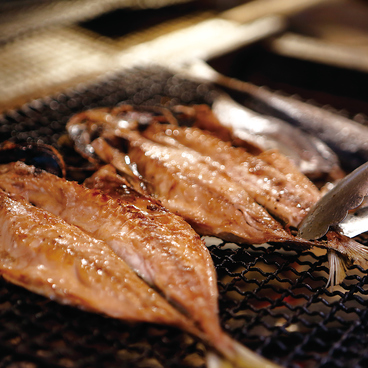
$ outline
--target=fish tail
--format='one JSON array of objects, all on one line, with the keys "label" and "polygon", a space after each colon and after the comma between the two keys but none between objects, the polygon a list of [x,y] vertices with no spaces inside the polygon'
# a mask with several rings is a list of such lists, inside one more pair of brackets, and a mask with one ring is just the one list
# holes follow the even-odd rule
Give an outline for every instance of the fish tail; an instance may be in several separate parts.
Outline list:
[{"label": "fish tail", "polygon": [[225,355],[220,355],[213,351],[209,351],[206,356],[207,360],[207,368],[281,368],[280,366],[272,362],[237,342],[238,341],[233,340],[233,347],[232,351],[224,354]]},{"label": "fish tail", "polygon": [[329,265],[329,276],[328,281],[326,287],[330,287],[332,291],[334,286],[340,284],[344,279],[350,262],[348,258],[337,252],[331,249],[328,249],[327,253]]}]

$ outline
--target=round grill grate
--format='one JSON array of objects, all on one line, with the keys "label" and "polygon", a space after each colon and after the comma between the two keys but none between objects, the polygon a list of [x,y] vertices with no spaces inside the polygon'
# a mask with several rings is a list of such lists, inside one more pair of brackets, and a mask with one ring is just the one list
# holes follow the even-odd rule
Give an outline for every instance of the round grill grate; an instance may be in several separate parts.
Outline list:
[{"label": "round grill grate", "polygon": [[[281,245],[239,246],[208,237],[207,241],[218,275],[220,318],[224,329],[243,344],[281,365],[292,368],[309,367],[368,367],[368,300],[367,272],[356,265],[350,269],[344,282],[332,291],[325,288],[328,276],[327,257],[313,251],[303,252]],[[176,329],[148,324],[130,324],[61,305],[0,280],[0,367],[21,367],[32,368],[55,367],[75,368],[84,367],[205,367],[205,349],[200,342]],[[133,69],[88,86],[82,85],[58,95],[33,101],[15,111],[7,111],[0,119],[0,139],[21,142],[38,141],[53,145],[61,150],[67,160],[73,163],[76,159],[67,146],[59,146],[60,139],[65,133],[65,125],[70,116],[82,110],[102,106],[111,106],[123,101],[136,104],[173,104],[211,103],[215,92],[211,86],[182,79],[157,66],[150,69]]]}]

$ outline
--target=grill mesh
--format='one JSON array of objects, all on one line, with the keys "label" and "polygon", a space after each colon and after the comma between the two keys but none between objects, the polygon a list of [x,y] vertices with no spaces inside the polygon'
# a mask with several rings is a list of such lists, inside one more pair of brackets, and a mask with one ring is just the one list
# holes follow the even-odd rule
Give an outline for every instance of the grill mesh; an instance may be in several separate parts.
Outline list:
[{"label": "grill mesh", "polygon": [[[206,238],[218,275],[220,318],[224,329],[243,344],[283,366],[292,368],[307,367],[368,367],[367,272],[356,265],[350,269],[344,282],[332,291],[325,288],[328,275],[327,258],[324,252],[311,251],[303,252],[279,244],[241,247],[211,238]],[[205,349],[199,341],[175,329],[151,324],[130,324],[61,305],[1,280],[0,285],[0,367],[25,367],[29,368],[54,367],[204,367]],[[37,141],[53,145],[61,150],[71,163],[75,159],[67,146],[59,147],[60,138],[65,134],[65,123],[71,115],[84,109],[114,105],[122,101],[139,104],[211,103],[215,92],[211,86],[182,79],[157,66],[150,69],[133,69],[88,86],[82,85],[58,95],[33,101],[17,110],[4,113],[0,121],[0,139],[22,142]]]}]

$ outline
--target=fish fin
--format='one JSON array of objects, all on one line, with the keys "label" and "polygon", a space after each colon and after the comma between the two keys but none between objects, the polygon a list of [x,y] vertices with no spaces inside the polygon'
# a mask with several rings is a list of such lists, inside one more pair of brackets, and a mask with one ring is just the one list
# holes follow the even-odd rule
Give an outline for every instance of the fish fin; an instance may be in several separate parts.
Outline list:
[{"label": "fish fin", "polygon": [[209,351],[206,356],[207,360],[207,368],[281,368],[280,366],[272,362],[260,355],[237,342],[238,341],[233,340],[233,349],[231,354],[227,354],[227,356],[221,356],[217,354],[213,351]]},{"label": "fish fin", "polygon": [[347,254],[351,263],[355,263],[359,265],[364,269],[368,269],[368,247],[352,239],[349,239],[349,251]]},{"label": "fish fin", "polygon": [[333,250],[329,249],[327,252],[329,265],[329,271],[330,269],[328,281],[326,287],[330,287],[331,291],[333,290],[333,287],[341,283],[344,279],[346,275],[347,268],[350,262],[348,258]]},{"label": "fish fin", "polygon": [[330,270],[330,275],[328,283],[331,286],[341,283],[345,276],[348,267],[354,263],[360,265],[363,269],[368,269],[368,247],[336,231],[330,231],[326,234],[328,241],[328,255]]}]

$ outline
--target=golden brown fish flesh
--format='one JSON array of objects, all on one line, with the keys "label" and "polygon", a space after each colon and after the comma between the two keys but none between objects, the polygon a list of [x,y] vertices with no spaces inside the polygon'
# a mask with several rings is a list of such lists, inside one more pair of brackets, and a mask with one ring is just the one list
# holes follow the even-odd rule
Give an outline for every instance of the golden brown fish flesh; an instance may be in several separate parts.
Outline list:
[{"label": "golden brown fish flesh", "polygon": [[[220,352],[226,359],[210,354],[212,359],[219,360],[224,366],[241,367],[264,367],[277,368],[274,364],[255,354],[230,338],[221,328],[218,317],[216,274],[208,251],[198,236],[182,218],[172,214],[160,206],[153,206],[153,201],[149,198],[143,211],[144,196],[140,198],[139,206],[113,198],[97,190],[91,190],[73,182],[69,182],[51,174],[18,162],[0,166],[0,186],[7,192],[15,196],[22,196],[34,206],[22,200],[15,202],[2,192],[1,219],[3,223],[2,231],[3,259],[2,274],[9,280],[41,294],[56,298],[62,303],[68,302],[113,316],[127,320],[171,324],[200,337],[206,344]],[[149,283],[153,284],[158,294],[130,270],[132,268]],[[105,274],[113,285],[105,288],[106,298],[103,291]],[[163,296],[183,313],[176,312],[159,294]],[[8,236],[20,242],[21,248],[15,245]],[[113,302],[113,297],[123,301],[120,306]],[[118,272],[119,267],[127,270],[126,275]],[[88,239],[81,245],[80,238]],[[43,273],[44,263],[48,271]],[[115,311],[119,306],[123,311]],[[105,263],[109,273],[104,269]],[[121,258],[127,261],[128,267]]]},{"label": "golden brown fish flesh", "polygon": [[116,255],[104,242],[91,237],[77,227],[69,225],[62,219],[32,205],[21,198],[14,199],[0,189],[0,220],[2,225],[0,232],[0,274],[9,281],[64,304],[69,304],[89,311],[98,312],[116,318],[133,321],[161,323],[176,326],[196,334],[197,330],[192,322],[168,304],[166,300],[139,278],[121,258]]},{"label": "golden brown fish flesh", "polygon": [[[203,161],[230,176],[232,181],[239,183],[255,201],[261,205],[274,216],[291,226],[296,227],[320,197],[320,193],[310,180],[300,173],[288,159],[276,151],[272,151],[273,155],[272,160],[267,160],[266,155],[270,155],[270,150],[258,156],[251,155],[242,148],[233,146],[229,143],[221,140],[206,132],[196,128],[180,127],[170,125],[154,124],[142,132],[143,136],[154,142],[167,146],[188,148],[201,154]],[[285,166],[280,170],[280,161],[283,157]],[[277,164],[272,165],[273,161]]]},{"label": "golden brown fish flesh", "polygon": [[214,235],[232,241],[251,243],[261,243],[269,241],[284,241],[291,240],[291,236],[285,231],[280,223],[274,220],[264,208],[255,202],[246,190],[231,179],[227,173],[205,162],[200,154],[185,148],[165,146],[147,139],[136,132],[126,132],[123,137],[130,140],[129,155],[131,159],[137,166],[140,173],[154,189],[153,195],[157,197],[169,210],[182,216],[202,235]]},{"label": "golden brown fish flesh", "polygon": [[67,222],[80,228],[91,236],[103,241],[111,247],[115,253],[125,260],[133,270],[149,284],[153,285],[169,299],[184,308],[189,314],[199,315],[195,318],[200,325],[216,326],[212,319],[217,315],[217,287],[215,270],[208,250],[199,237],[182,218],[148,202],[146,211],[127,201],[116,200],[97,190],[91,190],[74,182],[70,182],[18,162],[14,164],[5,165],[0,168],[1,188],[10,193],[22,196],[35,205],[63,218]]}]

